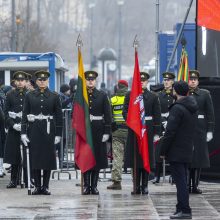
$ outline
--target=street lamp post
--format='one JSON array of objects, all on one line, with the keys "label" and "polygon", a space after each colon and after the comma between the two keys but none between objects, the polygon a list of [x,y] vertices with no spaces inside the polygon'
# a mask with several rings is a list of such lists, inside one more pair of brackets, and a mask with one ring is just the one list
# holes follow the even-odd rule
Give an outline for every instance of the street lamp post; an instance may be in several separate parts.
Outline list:
[{"label": "street lamp post", "polygon": [[119,7],[119,23],[118,21],[119,26],[118,45],[118,78],[120,81],[121,77],[121,58],[122,52],[121,54],[122,50],[121,48],[122,30],[122,6],[124,5],[124,1],[122,0],[118,0],[117,3]]},{"label": "street lamp post", "polygon": [[92,68],[93,54],[93,10],[95,6],[95,3],[91,3],[89,4],[90,12],[90,68]]}]

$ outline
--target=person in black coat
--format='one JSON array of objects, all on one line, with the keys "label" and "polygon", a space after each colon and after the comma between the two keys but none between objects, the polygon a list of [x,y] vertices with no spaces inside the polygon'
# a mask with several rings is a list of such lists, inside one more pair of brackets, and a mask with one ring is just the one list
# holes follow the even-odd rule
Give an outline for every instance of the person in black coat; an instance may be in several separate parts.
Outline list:
[{"label": "person in black coat", "polygon": [[1,178],[4,177],[3,159],[4,155],[4,151],[5,137],[5,127],[4,114],[2,109],[0,105],[0,176]]},{"label": "person in black coat", "polygon": [[[7,186],[7,188],[16,188],[18,182],[20,170],[21,160],[21,153],[20,149],[21,139],[20,141],[21,124],[22,112],[24,101],[27,91],[26,89],[27,73],[22,71],[18,71],[14,73],[13,78],[15,81],[16,89],[12,90],[7,93],[4,109],[5,121],[8,132],[6,138],[6,142],[4,158],[5,163],[11,164],[11,178],[10,182]],[[26,186],[27,184],[26,175],[25,177]],[[23,173],[26,174],[26,172]]]},{"label": "person in black coat", "polygon": [[176,184],[177,192],[177,199],[176,212],[170,216],[171,219],[175,219],[192,218],[191,209],[189,205],[189,194],[187,186],[187,175],[188,165],[192,162],[193,152],[193,143],[194,127],[196,122],[198,106],[194,98],[187,95],[189,90],[187,83],[183,81],[179,81],[174,84],[174,94],[177,98],[177,100],[170,108],[169,116],[167,125],[165,133],[162,139],[161,148],[161,152],[160,154],[162,158],[166,158],[170,164],[170,168],[172,176]]},{"label": "person in black coat", "polygon": [[[161,75],[163,75],[163,79],[164,89],[158,93],[161,109],[161,129],[162,133],[164,132],[167,124],[167,120],[169,115],[169,108],[174,102],[174,100],[172,88],[173,84],[174,84],[175,74],[171,72],[165,72]],[[155,174],[155,179],[152,184],[156,184],[160,182],[160,177],[162,170],[162,160],[160,157],[160,143],[157,143],[155,149],[155,159],[156,163]]]},{"label": "person in black coat", "polygon": [[[56,169],[56,150],[55,145],[59,143],[61,139],[62,131],[62,112],[60,99],[58,94],[49,90],[48,85],[50,73],[46,71],[38,71],[35,73],[36,79],[37,89],[28,93],[25,98],[22,120],[21,140],[26,147],[30,141],[30,163],[33,170],[34,179],[35,185],[35,189],[32,193],[33,195],[37,195],[41,194],[46,195],[50,195],[49,186],[50,175],[52,170]],[[41,170],[43,170],[43,183],[41,186]]]},{"label": "person in black coat", "polygon": [[83,195],[87,195],[91,193],[91,194],[98,195],[99,193],[97,186],[99,175],[100,169],[104,169],[108,167],[106,142],[107,142],[110,136],[111,132],[111,120],[112,120],[110,103],[106,93],[102,91],[97,90],[95,86],[96,86],[96,80],[98,73],[94,71],[86,71],[85,74],[89,105],[90,121],[91,121],[92,137],[96,163],[96,166],[92,169],[88,171],[83,174],[84,178],[84,182]]},{"label": "person in black coat", "polygon": [[203,192],[198,188],[200,178],[201,168],[209,168],[210,164],[208,146],[208,142],[212,140],[213,136],[215,120],[214,115],[214,110],[211,96],[209,91],[205,89],[201,89],[198,87],[199,81],[199,71],[195,70],[190,70],[190,77],[189,84],[190,90],[189,95],[193,96],[196,100],[199,108],[198,113],[198,117],[195,129],[196,130],[194,140],[193,160],[190,168],[189,183],[189,193],[200,194]]},{"label": "person in black coat", "polygon": [[[150,166],[151,170],[155,168],[155,162],[154,147],[153,143],[160,139],[159,138],[161,126],[161,113],[159,100],[157,95],[151,92],[147,88],[148,80],[150,76],[145,72],[140,72],[142,88],[143,90],[143,97],[145,113],[145,122],[147,127],[148,143],[149,156]],[[134,168],[134,162],[136,159],[136,171],[133,169],[133,170],[136,175],[136,187],[137,185],[136,191],[132,192],[132,194],[138,194],[142,193],[143,195],[148,194],[148,178],[149,174],[143,167],[143,162],[140,154],[137,147],[134,148],[134,142],[136,139],[134,132],[130,129],[128,129],[128,134],[127,141],[125,149],[125,159],[124,164],[125,168],[130,168]],[[130,91],[126,95],[123,108],[123,116],[125,120],[127,119],[130,97]],[[134,160],[134,153],[137,156]],[[140,182],[142,182],[142,186],[140,186]]]}]

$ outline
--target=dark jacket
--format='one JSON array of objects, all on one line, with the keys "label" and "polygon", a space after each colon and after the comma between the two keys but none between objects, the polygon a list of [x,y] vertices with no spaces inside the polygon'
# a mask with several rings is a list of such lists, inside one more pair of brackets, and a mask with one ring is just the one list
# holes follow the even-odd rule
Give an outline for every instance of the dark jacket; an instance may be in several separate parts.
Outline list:
[{"label": "dark jacket", "polygon": [[6,138],[6,142],[4,160],[5,163],[19,165],[21,161],[21,157],[20,146],[21,140],[20,135],[20,131],[16,131],[13,127],[14,124],[20,124],[21,122],[21,117],[19,117],[13,118],[9,116],[9,112],[12,112],[17,113],[22,112],[23,108],[24,101],[27,91],[26,89],[22,90],[16,89],[8,92],[6,98],[4,112],[5,118],[5,122],[8,129],[8,132]]},{"label": "dark jacket", "polygon": [[[23,113],[22,120],[22,127],[21,134],[27,134],[30,141],[30,149],[31,163],[32,169],[42,169],[49,170],[56,169],[56,150],[54,142],[56,136],[62,136],[62,112],[60,100],[59,95],[56,93],[51,91],[47,88],[43,93],[38,89],[30,92],[26,95],[25,100]],[[42,114],[46,116],[53,116],[53,119],[49,119],[48,122],[50,122],[50,126],[48,126],[49,132],[48,134],[47,129],[47,119],[40,120],[36,119],[36,120],[32,122],[28,122],[27,115],[31,114],[36,115]]]},{"label": "dark jacket", "polygon": [[102,91],[100,91],[95,88],[92,93],[88,93],[89,105],[89,111],[90,115],[97,116],[103,116],[103,120],[92,120],[91,123],[93,141],[93,145],[95,153],[96,165],[94,168],[95,170],[103,169],[108,167],[106,143],[103,143],[102,140],[103,134],[111,134],[111,120],[112,118],[111,113],[111,109],[109,100],[106,94]]},{"label": "dark jacket", "polygon": [[214,117],[214,110],[211,96],[209,91],[204,89],[200,89],[198,88],[188,93],[194,97],[198,105],[198,115],[197,122],[195,128],[194,145],[193,156],[193,160],[191,166],[193,168],[206,168],[210,167],[209,153],[207,141],[206,140],[207,132],[214,132],[214,124],[215,120]]},{"label": "dark jacket", "polygon": [[161,151],[160,155],[165,156],[169,162],[173,162],[190,163],[192,162],[193,148],[193,138],[196,120],[197,118],[197,113],[198,107],[196,102],[193,97],[188,96],[182,98],[178,100],[171,106],[166,131],[162,140],[161,147]]},{"label": "dark jacket", "polygon": [[[145,116],[149,117],[150,115],[152,118],[152,120],[146,120],[145,122],[147,126],[148,144],[149,154],[150,166],[152,170],[155,166],[155,160],[153,140],[154,135],[160,135],[161,123],[161,113],[159,100],[157,95],[153,93],[146,89],[145,88],[143,95],[144,106],[145,112]],[[134,142],[136,138],[133,131],[130,129],[128,129],[128,134],[126,146],[125,151],[125,167],[132,168],[134,167]],[[129,91],[126,95],[123,110],[123,116],[126,121],[127,117],[127,116],[130,98],[130,93]],[[143,162],[141,156],[138,151],[137,147],[136,146],[137,164],[137,168],[143,168]]]},{"label": "dark jacket", "polygon": [[2,109],[0,106],[0,158],[3,158],[4,154],[4,149],[5,137],[5,133],[4,118],[4,114]]}]

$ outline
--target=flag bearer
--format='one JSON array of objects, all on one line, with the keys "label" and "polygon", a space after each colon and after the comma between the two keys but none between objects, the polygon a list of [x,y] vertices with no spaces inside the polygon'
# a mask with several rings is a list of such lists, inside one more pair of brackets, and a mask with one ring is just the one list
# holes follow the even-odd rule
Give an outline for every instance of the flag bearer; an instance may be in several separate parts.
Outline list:
[{"label": "flag bearer", "polygon": [[[150,166],[152,170],[155,165],[155,160],[153,142],[159,140],[160,128],[161,124],[161,113],[159,100],[157,95],[150,92],[147,88],[148,81],[149,77],[150,77],[148,73],[144,72],[140,72],[141,82],[143,95],[145,114],[145,121],[147,129],[149,156]],[[148,178],[149,174],[143,167],[143,162],[141,157],[138,151],[138,148],[136,144],[136,149],[134,149],[134,133],[129,128],[128,133],[128,137],[125,152],[125,167],[130,168],[134,168],[134,162],[136,159],[136,183],[137,189],[136,187],[136,192],[132,192],[135,194],[148,194]],[[125,120],[127,119],[128,108],[129,106],[130,92],[128,92],[125,98],[123,113]],[[136,157],[134,160],[134,153],[135,152]],[[141,181],[142,179],[142,183],[140,183]]]}]

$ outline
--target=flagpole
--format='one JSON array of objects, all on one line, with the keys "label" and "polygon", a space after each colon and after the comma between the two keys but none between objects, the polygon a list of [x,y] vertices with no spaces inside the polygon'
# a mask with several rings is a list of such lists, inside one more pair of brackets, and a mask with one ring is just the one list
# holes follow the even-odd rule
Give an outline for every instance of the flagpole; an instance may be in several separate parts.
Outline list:
[{"label": "flagpole", "polygon": [[[133,142],[134,146],[134,160],[133,175],[133,194],[137,194],[137,151],[136,153],[137,146],[137,142],[135,132],[134,135],[134,144]],[[134,42],[133,41],[133,46],[135,50],[135,54],[136,53],[138,49],[139,43],[137,39],[137,35],[135,35]]]},{"label": "flagpole", "polygon": [[[79,51],[81,52],[81,48],[83,45],[82,39],[80,33],[77,38],[76,45],[77,46]],[[83,194],[83,190],[84,180],[83,174],[81,171],[81,185],[80,183],[81,187],[81,194]]]}]

